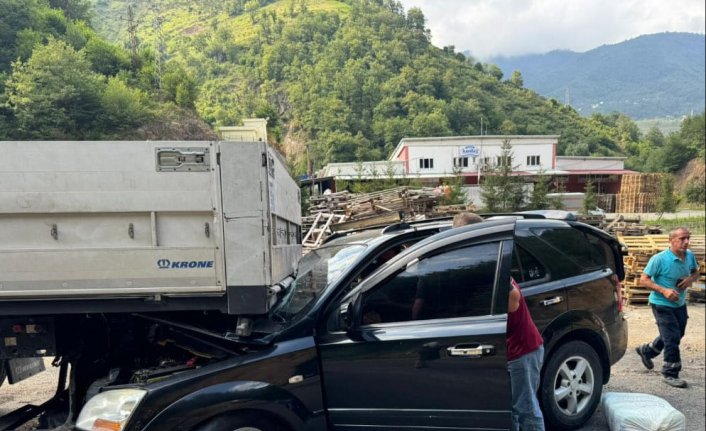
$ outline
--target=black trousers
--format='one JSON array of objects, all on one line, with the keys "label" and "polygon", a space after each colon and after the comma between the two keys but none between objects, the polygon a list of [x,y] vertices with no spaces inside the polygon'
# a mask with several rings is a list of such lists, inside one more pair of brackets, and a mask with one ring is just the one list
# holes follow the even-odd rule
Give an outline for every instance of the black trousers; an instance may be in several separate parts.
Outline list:
[{"label": "black trousers", "polygon": [[664,355],[664,360],[662,370],[662,375],[670,377],[678,377],[680,370],[681,372],[680,343],[681,339],[684,335],[688,317],[687,309],[686,305],[676,308],[672,307],[655,305],[653,303],[652,310],[658,326],[659,334],[647,347],[643,349],[645,355],[651,358],[655,357],[663,351]]}]

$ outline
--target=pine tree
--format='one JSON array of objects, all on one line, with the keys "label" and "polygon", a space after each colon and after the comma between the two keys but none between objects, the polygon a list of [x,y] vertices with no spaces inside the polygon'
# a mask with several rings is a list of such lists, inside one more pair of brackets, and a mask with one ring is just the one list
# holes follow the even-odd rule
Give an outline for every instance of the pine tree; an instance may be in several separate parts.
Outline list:
[{"label": "pine tree", "polygon": [[525,198],[523,185],[520,179],[512,175],[513,168],[512,163],[513,154],[511,144],[509,139],[504,139],[501,148],[501,154],[495,167],[490,167],[485,170],[485,175],[483,183],[481,185],[481,194],[486,210],[490,212],[508,212],[517,211],[523,209]]},{"label": "pine tree", "polygon": [[547,195],[549,192],[549,183],[550,179],[549,176],[545,175],[543,170],[540,170],[533,188],[528,205],[528,209],[533,210],[537,210],[548,209],[550,205],[550,201]]},{"label": "pine tree", "polygon": [[585,183],[584,194],[584,198],[582,206],[580,212],[582,214],[587,215],[597,207],[598,199],[593,183],[590,179]]}]

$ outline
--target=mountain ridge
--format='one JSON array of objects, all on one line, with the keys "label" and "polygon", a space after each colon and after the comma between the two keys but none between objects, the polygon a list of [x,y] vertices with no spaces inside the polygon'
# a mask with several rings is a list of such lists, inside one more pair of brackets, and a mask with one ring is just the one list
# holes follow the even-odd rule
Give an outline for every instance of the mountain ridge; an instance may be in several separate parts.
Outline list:
[{"label": "mountain ridge", "polygon": [[645,119],[665,117],[679,117],[704,110],[705,101],[705,39],[703,34],[668,32],[640,36],[615,44],[603,45],[582,53],[563,50],[551,51],[547,53],[512,57],[496,57],[488,60],[502,69],[505,76],[509,76],[517,69],[522,75],[525,87],[533,90],[544,96],[569,104],[585,117],[595,112],[604,114],[617,111],[636,119]]}]

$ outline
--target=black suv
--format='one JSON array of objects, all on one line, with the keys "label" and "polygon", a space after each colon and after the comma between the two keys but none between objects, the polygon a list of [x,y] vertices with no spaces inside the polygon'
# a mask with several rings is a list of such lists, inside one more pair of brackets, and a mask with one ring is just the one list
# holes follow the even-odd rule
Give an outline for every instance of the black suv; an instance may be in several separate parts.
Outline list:
[{"label": "black suv", "polygon": [[[251,336],[235,339],[230,335],[201,347],[201,352],[221,350],[209,364],[194,368],[183,362],[151,378],[146,370],[130,370],[132,383],[106,386],[83,407],[76,428],[90,431],[94,424],[117,417],[123,422],[121,430],[188,430],[211,431],[255,430],[510,429],[510,387],[506,364],[505,337],[510,276],[518,282],[546,344],[540,396],[547,424],[554,429],[580,428],[594,412],[613,365],[626,351],[627,327],[621,310],[620,281],[624,276],[620,244],[604,232],[579,222],[551,220],[529,215],[519,218],[514,216],[451,229],[449,221],[390,227],[339,235],[303,257],[296,277],[267,317],[255,322]],[[159,343],[158,331],[151,328],[152,340]],[[200,331],[199,338],[213,336],[214,332]],[[183,333],[188,326],[180,325],[175,332]]]}]

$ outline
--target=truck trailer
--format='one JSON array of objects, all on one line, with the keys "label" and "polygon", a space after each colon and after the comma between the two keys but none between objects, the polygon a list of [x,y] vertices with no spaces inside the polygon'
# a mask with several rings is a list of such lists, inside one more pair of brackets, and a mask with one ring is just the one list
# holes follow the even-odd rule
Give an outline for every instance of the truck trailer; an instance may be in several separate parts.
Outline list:
[{"label": "truck trailer", "polygon": [[[60,368],[57,396],[42,408],[41,428],[49,428],[70,422],[83,401],[95,391],[95,382],[131,361],[142,364],[143,378],[151,378],[167,369],[196,367],[201,359],[218,357],[228,350],[228,339],[249,333],[253,316],[265,314],[291,282],[301,255],[301,218],[299,186],[290,175],[281,156],[261,138],[252,137],[250,141],[0,141],[0,315],[0,385],[6,374],[11,384],[42,371],[47,356]],[[35,408],[0,419],[0,430],[11,429],[38,412]]]}]

